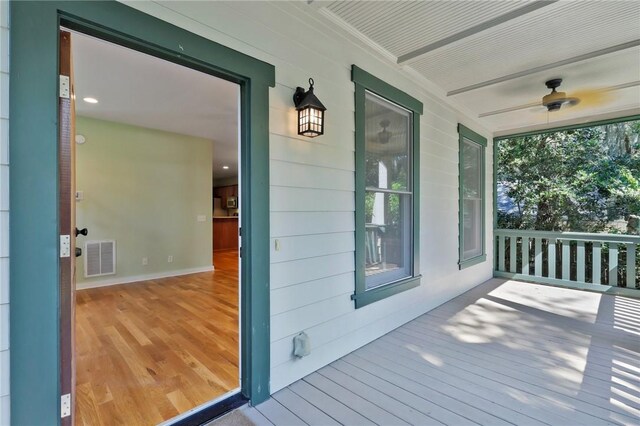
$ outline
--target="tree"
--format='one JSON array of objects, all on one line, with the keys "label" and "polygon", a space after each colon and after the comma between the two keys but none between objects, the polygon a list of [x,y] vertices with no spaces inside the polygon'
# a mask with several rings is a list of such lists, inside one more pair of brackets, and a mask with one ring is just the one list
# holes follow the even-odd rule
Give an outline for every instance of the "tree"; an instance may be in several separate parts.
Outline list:
[{"label": "tree", "polygon": [[500,228],[564,231],[600,232],[609,230],[613,221],[640,214],[640,120],[599,126],[505,139],[498,142],[497,157],[497,182],[515,206],[509,210],[503,209],[498,211],[498,224]]}]

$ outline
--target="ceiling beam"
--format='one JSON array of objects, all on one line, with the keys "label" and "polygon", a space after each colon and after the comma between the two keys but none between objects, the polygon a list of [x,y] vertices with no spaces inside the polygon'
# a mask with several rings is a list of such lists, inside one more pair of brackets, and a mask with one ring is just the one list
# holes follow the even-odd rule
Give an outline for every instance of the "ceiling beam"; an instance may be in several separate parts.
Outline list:
[{"label": "ceiling beam", "polygon": [[403,64],[413,60],[427,53],[460,40],[481,32],[534,11],[557,2],[559,0],[544,0],[540,1],[535,1],[522,7],[479,24],[460,32],[444,38],[435,42],[398,57],[397,64]]},{"label": "ceiling beam", "polygon": [[640,46],[640,38],[639,39],[613,46],[563,60],[547,64],[522,71],[471,85],[447,92],[447,96],[452,96],[482,88],[500,83],[522,77],[570,64],[591,59],[608,54],[635,47]]}]

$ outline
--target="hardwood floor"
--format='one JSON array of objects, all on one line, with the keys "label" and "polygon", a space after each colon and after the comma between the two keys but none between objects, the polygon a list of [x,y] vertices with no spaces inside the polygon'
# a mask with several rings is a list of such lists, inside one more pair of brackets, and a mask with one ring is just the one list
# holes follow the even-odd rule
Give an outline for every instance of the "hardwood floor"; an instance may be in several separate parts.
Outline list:
[{"label": "hardwood floor", "polygon": [[214,259],[215,271],[114,286],[77,291],[76,312],[76,421],[78,425],[148,425],[160,423],[198,405],[211,400],[239,386],[238,352],[238,251],[215,252]]}]

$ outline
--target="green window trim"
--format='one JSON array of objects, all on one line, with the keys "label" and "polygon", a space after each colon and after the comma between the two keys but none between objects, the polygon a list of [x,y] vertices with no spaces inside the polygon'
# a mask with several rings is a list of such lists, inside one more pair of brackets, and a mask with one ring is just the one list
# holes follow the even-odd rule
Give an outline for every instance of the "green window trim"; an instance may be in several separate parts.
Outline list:
[{"label": "green window trim", "polygon": [[238,83],[241,88],[241,133],[243,202],[246,209],[241,225],[243,229],[242,266],[243,292],[241,296],[242,334],[241,371],[242,393],[256,404],[269,398],[270,367],[269,346],[270,321],[269,300],[269,88],[275,86],[275,70],[272,65],[233,50],[115,1],[86,2],[74,1],[14,2],[10,3],[11,26],[10,133],[11,164],[10,193],[10,340],[11,354],[10,377],[10,399],[11,421],[15,424],[52,425],[61,423],[60,410],[59,292],[58,171],[58,33],[60,25]]},{"label": "green window trim", "polygon": [[[483,136],[475,132],[461,124],[458,124],[459,142],[459,234],[459,260],[458,264],[460,270],[482,263],[486,261],[486,225],[485,221],[486,215],[486,205],[485,182],[486,178],[485,169],[487,139]],[[463,148],[465,139],[470,141],[479,145],[481,154],[480,161],[480,172],[481,180],[480,184],[481,202],[481,239],[480,243],[482,251],[481,254],[468,259],[464,259],[464,249],[463,204],[464,172],[463,174]]]},{"label": "green window trim", "polygon": [[[419,264],[419,221],[420,217],[419,200],[420,189],[419,172],[420,144],[420,117],[423,112],[423,104],[416,99],[361,69],[353,64],[352,69],[352,80],[355,85],[355,160],[356,164],[355,171],[355,274],[355,292],[351,297],[355,302],[356,309],[420,285]],[[412,159],[412,209],[411,213],[412,237],[412,276],[374,288],[366,291],[365,262],[365,201],[366,183],[365,160],[365,91],[371,92],[412,112],[412,134],[413,142],[411,147]]]}]

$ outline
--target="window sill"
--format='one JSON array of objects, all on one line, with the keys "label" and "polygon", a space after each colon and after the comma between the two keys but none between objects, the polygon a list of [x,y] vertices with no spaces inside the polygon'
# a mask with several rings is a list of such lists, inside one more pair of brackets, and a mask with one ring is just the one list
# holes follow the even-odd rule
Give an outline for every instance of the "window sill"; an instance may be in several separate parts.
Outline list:
[{"label": "window sill", "polygon": [[477,256],[473,258],[460,262],[459,263],[459,269],[461,270],[478,264],[482,263],[486,261],[486,254],[482,254],[484,255]]},{"label": "window sill", "polygon": [[355,301],[355,308],[357,309],[391,296],[418,286],[420,285],[421,275],[418,276],[407,278],[385,285],[380,286],[364,292],[352,295],[351,299]]}]

